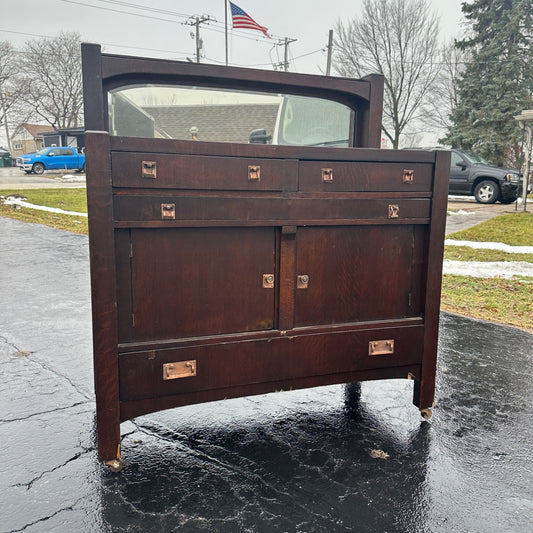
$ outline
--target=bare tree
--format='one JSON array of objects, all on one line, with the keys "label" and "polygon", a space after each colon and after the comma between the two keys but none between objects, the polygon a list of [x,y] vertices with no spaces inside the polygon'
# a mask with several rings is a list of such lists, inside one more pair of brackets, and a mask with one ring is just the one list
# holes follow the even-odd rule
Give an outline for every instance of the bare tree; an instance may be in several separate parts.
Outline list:
[{"label": "bare tree", "polygon": [[26,105],[33,117],[44,121],[57,128],[77,127],[82,121],[83,99],[81,64],[80,37],[78,33],[63,33],[54,39],[39,39],[28,41],[25,45],[19,81],[19,85]]},{"label": "bare tree", "polygon": [[455,41],[453,40],[444,45],[440,51],[439,70],[432,91],[428,94],[427,103],[425,107],[427,123],[441,130],[448,129],[452,124],[450,116],[459,102],[457,81],[464,70],[468,56],[467,52],[461,50],[455,46]]},{"label": "bare tree", "polygon": [[11,151],[9,128],[8,113],[12,107],[16,104],[17,98],[17,94],[13,84],[17,70],[15,52],[10,42],[3,40],[0,44],[0,125],[4,128],[9,151]]},{"label": "bare tree", "polygon": [[437,17],[431,10],[426,0],[364,0],[361,18],[344,23],[339,20],[336,25],[335,53],[334,62],[335,68],[341,76],[360,77],[373,72],[382,73],[385,77],[383,123],[383,130],[395,149],[399,147],[400,137],[409,123],[418,117],[421,112],[424,99],[434,82],[438,69],[434,62],[437,50],[439,25]]}]

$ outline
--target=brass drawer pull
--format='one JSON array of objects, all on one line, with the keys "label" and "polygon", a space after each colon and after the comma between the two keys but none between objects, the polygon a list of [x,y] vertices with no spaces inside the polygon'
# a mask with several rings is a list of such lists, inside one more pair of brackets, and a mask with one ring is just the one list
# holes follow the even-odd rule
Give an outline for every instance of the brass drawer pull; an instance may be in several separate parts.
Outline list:
[{"label": "brass drawer pull", "polygon": [[161,218],[164,220],[174,220],[175,218],[175,204],[161,204]]},{"label": "brass drawer pull", "polygon": [[403,169],[403,183],[412,184],[414,180],[414,170]]},{"label": "brass drawer pull", "polygon": [[248,168],[248,177],[249,181],[253,181],[258,182],[260,181],[260,169],[261,167],[257,165],[249,165]]},{"label": "brass drawer pull", "polygon": [[399,218],[399,206],[397,205],[389,205],[388,208],[388,218],[391,219],[395,218]]},{"label": "brass drawer pull", "polygon": [[333,182],[333,169],[331,168],[323,168],[322,171],[322,181],[327,183],[332,182]]},{"label": "brass drawer pull", "polygon": [[303,275],[298,275],[297,278],[297,289],[307,289],[309,284],[309,276],[305,274]]},{"label": "brass drawer pull", "polygon": [[274,288],[275,280],[275,276],[272,274],[263,274],[262,288],[270,289]]},{"label": "brass drawer pull", "polygon": [[196,376],[196,360],[192,360],[188,361],[183,361],[163,364],[163,380],[169,380],[190,377]]},{"label": "brass drawer pull", "polygon": [[156,171],[157,163],[154,161],[142,161],[142,178],[146,178],[155,179],[156,177]]},{"label": "brass drawer pull", "polygon": [[369,356],[393,354],[394,352],[394,339],[385,340],[369,341]]}]

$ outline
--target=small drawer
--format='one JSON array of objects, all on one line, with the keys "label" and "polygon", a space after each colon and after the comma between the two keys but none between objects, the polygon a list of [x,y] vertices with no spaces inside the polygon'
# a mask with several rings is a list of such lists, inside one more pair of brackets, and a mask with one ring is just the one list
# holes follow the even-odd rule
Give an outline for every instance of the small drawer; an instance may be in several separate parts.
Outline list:
[{"label": "small drawer", "polygon": [[295,160],[203,156],[117,152],[112,152],[113,186],[118,187],[164,189],[214,190],[287,191],[296,190],[297,182],[297,161]]},{"label": "small drawer", "polygon": [[433,165],[426,163],[389,163],[353,162],[301,161],[299,169],[299,190],[303,192],[345,192],[349,191],[358,192],[428,192],[432,191],[433,173]]}]

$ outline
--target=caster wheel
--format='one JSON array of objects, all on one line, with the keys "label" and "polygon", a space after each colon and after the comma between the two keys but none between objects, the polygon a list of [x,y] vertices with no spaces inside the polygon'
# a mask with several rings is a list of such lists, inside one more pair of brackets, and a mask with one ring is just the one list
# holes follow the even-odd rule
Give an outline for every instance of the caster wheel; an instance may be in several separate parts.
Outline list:
[{"label": "caster wheel", "polygon": [[423,418],[427,420],[428,420],[431,418],[432,414],[432,409],[430,408],[424,408],[426,409],[421,409],[420,412]]},{"label": "caster wheel", "polygon": [[107,461],[105,463],[109,468],[112,472],[116,473],[120,472],[123,468],[123,461],[119,458],[113,460]]}]

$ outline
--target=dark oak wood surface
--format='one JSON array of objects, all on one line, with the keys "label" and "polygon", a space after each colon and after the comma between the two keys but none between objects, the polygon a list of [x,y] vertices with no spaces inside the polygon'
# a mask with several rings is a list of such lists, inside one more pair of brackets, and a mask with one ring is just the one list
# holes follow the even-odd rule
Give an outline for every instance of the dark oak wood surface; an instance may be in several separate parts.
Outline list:
[{"label": "dark oak wood surface", "polygon": [[[203,65],[101,54],[98,45],[83,45],[83,62],[86,129],[87,165],[95,372],[99,458],[106,461],[120,458],[120,422],[147,413],[188,404],[274,391],[369,379],[414,378],[414,403],[423,410],[433,403],[449,154],[443,152],[380,150],[383,78],[379,74],[356,80]],[[358,110],[351,148],[231,144],[112,136],[108,132],[108,92],[114,88],[146,83],[179,84],[313,96],[335,100]]]}]

